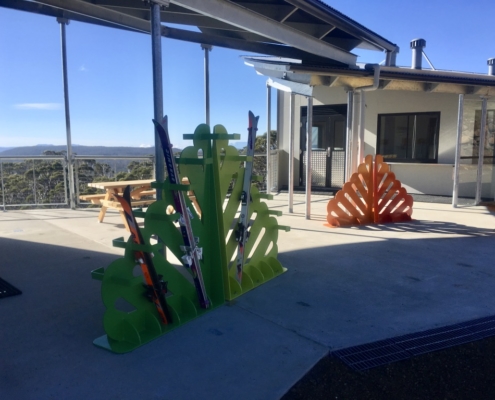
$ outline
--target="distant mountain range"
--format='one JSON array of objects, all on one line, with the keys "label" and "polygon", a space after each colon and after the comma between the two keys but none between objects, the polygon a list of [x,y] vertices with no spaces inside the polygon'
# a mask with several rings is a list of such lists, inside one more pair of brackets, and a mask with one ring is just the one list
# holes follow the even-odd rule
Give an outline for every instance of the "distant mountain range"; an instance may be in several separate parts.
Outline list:
[{"label": "distant mountain range", "polygon": [[[117,147],[95,146],[72,145],[72,153],[81,156],[85,155],[92,156],[145,156],[154,155],[154,147]],[[0,147],[0,156],[40,156],[46,151],[55,151],[57,152],[66,151],[67,147],[64,145],[48,145],[42,144],[42,145],[8,148],[4,148]],[[179,152],[182,150],[174,148],[173,152]]]}]

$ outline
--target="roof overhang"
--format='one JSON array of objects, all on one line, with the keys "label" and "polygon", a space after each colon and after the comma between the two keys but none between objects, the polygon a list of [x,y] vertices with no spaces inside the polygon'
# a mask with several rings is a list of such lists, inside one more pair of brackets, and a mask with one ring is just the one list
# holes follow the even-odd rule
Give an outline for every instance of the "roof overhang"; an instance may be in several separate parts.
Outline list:
[{"label": "roof overhang", "polygon": [[[453,71],[421,70],[406,68],[380,66],[380,73],[379,90],[395,90],[442,93],[470,94],[488,96],[495,96],[495,76],[457,72]],[[291,60],[285,59],[269,59],[245,57],[245,64],[254,68],[257,73],[272,78],[315,86],[341,87],[348,91],[372,85],[374,80],[374,69],[372,65],[367,65],[363,68],[356,67],[326,66],[306,65],[302,63],[295,63]]]},{"label": "roof overhang", "polygon": [[[365,48],[382,51],[398,52],[397,46],[318,0],[266,0],[262,1],[242,0],[154,0],[161,6],[161,21],[165,24],[170,23],[184,25],[188,30],[163,25],[162,35],[169,38],[275,56],[294,58],[315,64],[326,65],[330,64],[348,66],[356,65],[357,56],[350,52],[355,48]],[[138,0],[2,0],[0,6],[55,17],[144,33],[150,33],[150,7],[147,1]]]}]

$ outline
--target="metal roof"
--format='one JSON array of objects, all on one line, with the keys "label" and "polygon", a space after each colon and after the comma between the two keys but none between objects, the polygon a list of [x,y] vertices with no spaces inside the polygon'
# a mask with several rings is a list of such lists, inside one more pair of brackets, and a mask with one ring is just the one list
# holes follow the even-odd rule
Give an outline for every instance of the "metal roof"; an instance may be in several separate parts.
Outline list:
[{"label": "metal roof", "polygon": [[[276,80],[312,86],[344,87],[347,91],[372,84],[374,76],[374,68],[370,63],[363,68],[338,65],[313,65],[286,59],[278,59],[259,57],[245,57],[245,63],[254,68],[259,73]],[[380,66],[380,82],[379,89],[388,90],[397,90],[486,95],[495,95],[495,76],[481,74],[452,71],[421,69],[422,70],[400,67]]]},{"label": "metal roof", "polygon": [[[163,25],[162,36],[175,39],[263,54],[294,58],[317,64],[356,65],[356,56],[350,52],[357,47],[381,51],[397,52],[399,47],[319,0],[153,0],[162,5],[161,18]],[[149,2],[140,0],[1,0],[0,6],[83,22],[146,33],[150,31],[150,11]],[[185,25],[186,29],[167,27],[167,23]]]}]

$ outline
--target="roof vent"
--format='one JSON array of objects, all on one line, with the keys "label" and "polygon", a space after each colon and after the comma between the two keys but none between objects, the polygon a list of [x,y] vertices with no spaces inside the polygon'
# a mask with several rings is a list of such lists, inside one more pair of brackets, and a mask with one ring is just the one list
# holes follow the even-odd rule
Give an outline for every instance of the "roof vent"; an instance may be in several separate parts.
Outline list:
[{"label": "roof vent", "polygon": [[410,46],[412,50],[412,63],[411,68],[414,69],[422,69],[422,60],[423,48],[426,47],[426,41],[423,39],[415,39],[411,41]]},{"label": "roof vent", "polygon": [[487,60],[488,68],[488,75],[493,76],[495,76],[495,58],[491,58]]}]

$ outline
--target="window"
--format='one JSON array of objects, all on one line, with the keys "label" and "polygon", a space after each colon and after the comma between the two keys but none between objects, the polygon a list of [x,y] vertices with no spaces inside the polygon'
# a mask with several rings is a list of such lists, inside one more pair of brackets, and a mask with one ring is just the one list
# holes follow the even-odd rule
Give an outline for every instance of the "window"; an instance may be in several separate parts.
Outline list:
[{"label": "window", "polygon": [[428,113],[382,114],[378,116],[378,122],[377,153],[383,156],[385,161],[429,163],[436,163],[438,155],[438,140],[440,120],[440,112],[431,112]]}]

